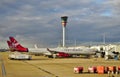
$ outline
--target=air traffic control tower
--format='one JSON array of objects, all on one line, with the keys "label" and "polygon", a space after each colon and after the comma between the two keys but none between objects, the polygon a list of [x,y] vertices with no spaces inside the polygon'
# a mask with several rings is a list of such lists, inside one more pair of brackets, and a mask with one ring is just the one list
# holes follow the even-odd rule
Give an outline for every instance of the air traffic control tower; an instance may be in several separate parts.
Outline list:
[{"label": "air traffic control tower", "polygon": [[62,39],[63,43],[63,47],[65,47],[65,42],[66,38],[65,40],[66,33],[65,30],[66,29],[67,21],[68,17],[66,16],[62,16],[61,18],[61,22],[63,29],[63,41]]}]

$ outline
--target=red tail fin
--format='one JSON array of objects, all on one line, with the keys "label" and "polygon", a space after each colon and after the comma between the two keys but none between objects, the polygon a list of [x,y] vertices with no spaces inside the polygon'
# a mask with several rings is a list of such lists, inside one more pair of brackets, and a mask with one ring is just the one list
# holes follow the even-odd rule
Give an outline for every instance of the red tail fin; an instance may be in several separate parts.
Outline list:
[{"label": "red tail fin", "polygon": [[14,46],[13,46],[11,41],[7,41],[7,43],[9,47],[10,51],[15,51],[15,50]]},{"label": "red tail fin", "polygon": [[14,37],[9,37],[10,41],[7,41],[7,42],[9,46],[9,48],[11,48],[15,50],[15,51],[24,52],[28,52],[28,48],[26,48],[19,44],[17,41]]},{"label": "red tail fin", "polygon": [[12,43],[18,43],[17,40],[13,37],[9,37],[9,38]]},{"label": "red tail fin", "polygon": [[9,48],[12,48],[12,43],[11,42],[7,40],[7,45],[8,43]]}]

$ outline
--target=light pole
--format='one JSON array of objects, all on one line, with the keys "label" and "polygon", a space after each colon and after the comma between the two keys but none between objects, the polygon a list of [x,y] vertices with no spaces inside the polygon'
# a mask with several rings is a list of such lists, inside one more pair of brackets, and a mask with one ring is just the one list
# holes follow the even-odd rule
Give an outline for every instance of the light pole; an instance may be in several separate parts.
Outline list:
[{"label": "light pole", "polygon": [[65,33],[66,34],[65,30],[67,22],[68,17],[66,16],[62,16],[61,18],[61,22],[63,29],[63,47],[65,47],[65,35],[66,37]]}]

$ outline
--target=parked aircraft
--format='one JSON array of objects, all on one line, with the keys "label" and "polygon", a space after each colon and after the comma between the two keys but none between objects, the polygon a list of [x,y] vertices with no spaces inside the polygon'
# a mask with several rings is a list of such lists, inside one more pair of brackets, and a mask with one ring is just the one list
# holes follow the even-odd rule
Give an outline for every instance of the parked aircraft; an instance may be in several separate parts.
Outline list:
[{"label": "parked aircraft", "polygon": [[2,48],[0,48],[0,52],[4,52],[8,51],[8,49]]},{"label": "parked aircraft", "polygon": [[89,56],[92,55],[96,55],[97,51],[96,49],[84,48],[57,48],[51,49],[47,48],[47,49],[52,55],[53,56],[49,55],[49,57],[57,58],[55,57],[73,57],[81,55]]},{"label": "parked aircraft", "polygon": [[9,40],[7,41],[9,48],[10,51],[15,52],[13,51],[22,52],[29,52],[31,54],[38,55],[49,54],[51,53],[47,51],[46,48],[36,48],[38,47],[34,48],[27,48],[23,46],[19,43],[18,42],[14,37],[9,37]]},{"label": "parked aircraft", "polygon": [[14,37],[9,37],[10,41],[7,41],[9,47],[11,51],[25,52],[29,52],[35,54],[42,54],[49,57],[53,58],[60,57],[72,57],[78,55],[87,55],[87,56],[91,55],[95,55],[97,53],[95,49],[85,48],[69,48],[71,47],[65,48],[37,48],[37,47],[33,49],[29,49],[25,47],[24,47],[20,44],[18,42]]}]

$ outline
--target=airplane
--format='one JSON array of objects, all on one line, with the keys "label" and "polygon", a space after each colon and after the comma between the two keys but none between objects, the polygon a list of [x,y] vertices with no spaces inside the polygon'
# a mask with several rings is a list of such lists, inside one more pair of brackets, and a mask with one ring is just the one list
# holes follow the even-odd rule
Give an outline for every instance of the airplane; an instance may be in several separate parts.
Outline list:
[{"label": "airplane", "polygon": [[49,48],[51,49],[47,48],[38,48],[35,46],[37,48],[32,49],[34,48],[30,49],[29,47],[29,49],[25,47],[24,47],[20,44],[18,42],[14,37],[9,37],[10,41],[7,41],[9,47],[11,51],[25,52],[29,52],[35,54],[42,54],[50,58],[54,58],[61,57],[59,58],[69,57],[73,57],[77,55],[84,55],[89,56],[90,55],[94,55],[98,52],[97,51],[96,49],[84,48],[68,48],[70,47],[66,48],[61,47],[63,48]]},{"label": "airplane", "polygon": [[9,50],[5,48],[0,48],[0,52],[5,52]]},{"label": "airplane", "polygon": [[23,46],[19,43],[18,42],[14,37],[10,36],[9,39],[8,41],[7,39],[7,43],[9,47],[9,50],[12,52],[16,52],[14,51],[21,52],[29,52],[30,54],[39,55],[47,54],[47,55],[51,53],[47,51],[46,48],[37,48],[37,45],[36,48],[27,48]]},{"label": "airplane", "polygon": [[84,55],[88,57],[88,56],[92,55],[96,55],[97,51],[98,52],[96,49],[84,48],[57,48],[51,49],[47,48],[47,52],[48,51],[53,55],[50,55],[48,56],[53,58],[60,57],[75,57],[80,55]]}]

